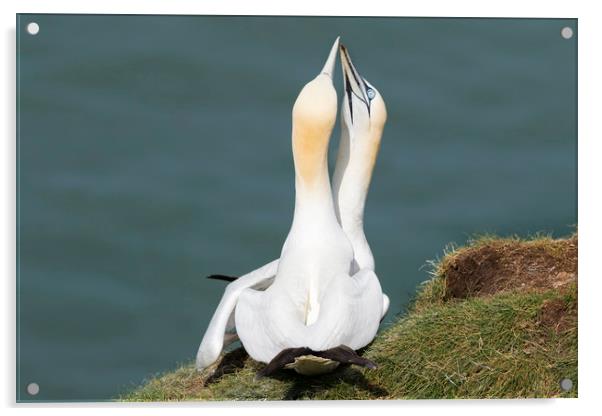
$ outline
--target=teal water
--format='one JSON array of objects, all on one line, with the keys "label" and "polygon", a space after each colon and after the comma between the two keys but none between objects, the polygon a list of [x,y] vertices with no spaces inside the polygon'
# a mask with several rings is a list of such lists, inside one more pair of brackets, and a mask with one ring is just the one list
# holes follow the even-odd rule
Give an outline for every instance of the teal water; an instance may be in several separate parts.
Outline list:
[{"label": "teal water", "polygon": [[[577,34],[576,20],[488,19],[350,18],[41,15],[18,16],[18,400],[107,400],[141,382],[146,377],[192,359],[225,285],[203,278],[210,273],[241,274],[277,257],[291,222],[294,196],[290,135],[290,111],[299,89],[319,72],[334,38],[340,34],[360,72],[383,93],[388,109],[388,121],[368,200],[365,223],[382,285],[392,300],[388,322],[406,306],[418,283],[428,278],[425,262],[439,255],[448,242],[463,243],[472,233],[527,234],[547,231],[558,237],[571,232],[577,222],[576,37],[566,40],[559,35],[562,27],[570,25]],[[31,20],[40,23],[40,33],[33,37],[23,30]],[[28,396],[26,386],[33,381],[41,385],[38,396]],[[338,127],[330,156],[334,160]],[[335,80],[340,95],[341,76]]]}]

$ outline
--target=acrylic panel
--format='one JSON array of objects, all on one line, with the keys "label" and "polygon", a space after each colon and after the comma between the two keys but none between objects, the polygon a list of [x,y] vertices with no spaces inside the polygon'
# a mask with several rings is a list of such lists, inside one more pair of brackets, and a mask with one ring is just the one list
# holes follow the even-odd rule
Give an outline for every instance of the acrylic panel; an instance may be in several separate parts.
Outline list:
[{"label": "acrylic panel", "polygon": [[[577,396],[577,19],[527,19],[88,15],[21,14],[17,16],[17,401],[376,399],[566,397]],[[278,334],[242,327],[288,314],[286,299],[308,299],[304,310],[291,300],[300,321],[277,327],[287,336],[301,322],[308,340],[282,344],[282,348],[349,342],[344,336],[321,344],[311,322],[353,319],[359,308],[339,309],[326,299],[352,304],[344,289],[325,289],[321,279],[330,279],[339,255],[352,258],[347,279],[358,269],[373,269],[390,303],[376,335],[350,349],[355,356],[375,364],[376,369],[317,356],[319,348],[291,358],[293,365],[310,356],[325,373],[307,376],[285,367],[258,379],[267,362],[257,359]],[[363,129],[381,142],[357,151],[360,158],[371,151],[376,164],[360,169],[342,156],[355,183],[347,198],[354,201],[368,190],[362,225],[375,265],[367,267],[341,217],[338,195],[321,194],[331,222],[321,227],[322,213],[302,216],[296,202],[305,179],[302,167],[317,141],[295,142],[293,126],[315,124],[326,132],[336,120],[330,140],[324,135],[330,178],[337,167],[341,130],[362,146]],[[205,278],[217,274],[238,277],[305,245],[289,267],[278,267],[275,279],[256,291],[285,303],[275,308],[269,301],[234,316],[240,340],[230,344],[201,372],[194,368],[198,347],[229,282]],[[344,78],[338,47],[333,74],[321,74],[336,36],[347,49],[354,67]],[[292,109],[304,85],[318,77],[322,87],[294,116]],[[295,214],[300,242],[282,251]],[[299,289],[307,277],[320,290]],[[365,329],[357,323],[354,336]],[[324,370],[324,361],[337,367]]]}]

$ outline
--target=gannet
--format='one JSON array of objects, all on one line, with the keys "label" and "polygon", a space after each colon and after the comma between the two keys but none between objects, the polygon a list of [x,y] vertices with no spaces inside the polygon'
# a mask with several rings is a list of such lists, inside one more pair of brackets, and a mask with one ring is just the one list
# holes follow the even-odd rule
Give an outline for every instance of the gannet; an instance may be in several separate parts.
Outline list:
[{"label": "gannet", "polygon": [[263,291],[250,288],[242,290],[235,308],[235,324],[237,333],[245,349],[254,360],[269,364],[261,373],[268,374],[287,365],[296,364],[295,370],[305,375],[331,370],[338,362],[351,363],[374,367],[374,363],[358,356],[354,351],[370,343],[376,334],[382,314],[383,296],[379,281],[373,270],[365,268],[352,275],[354,255],[351,243],[337,220],[328,171],[328,146],[337,111],[337,96],[332,81],[332,72],[338,44],[337,40],[322,72],[303,87],[294,105],[292,115],[292,145],[295,173],[295,205],[293,221],[279,260],[278,269],[272,285]]},{"label": "gannet", "polygon": [[[351,269],[353,273],[365,268],[374,270],[374,259],[364,234],[363,225],[364,206],[386,118],[386,109],[382,98],[376,89],[363,78],[356,71],[345,48],[341,44],[341,55],[345,92],[341,109],[342,131],[333,182],[334,206],[338,221],[352,244],[354,253]],[[236,334],[224,334],[234,329],[234,310],[238,297],[243,290],[249,287],[260,290],[270,286],[278,269],[278,260],[274,260],[266,265],[237,279],[218,275],[213,276],[227,280],[236,280],[228,285],[220,303],[205,333],[197,355],[197,369],[205,368],[217,359],[224,345],[236,339]],[[323,73],[332,74],[332,69],[326,67],[335,64],[332,55],[337,45],[333,45]],[[381,319],[389,307],[389,298],[382,294],[383,305]]]}]

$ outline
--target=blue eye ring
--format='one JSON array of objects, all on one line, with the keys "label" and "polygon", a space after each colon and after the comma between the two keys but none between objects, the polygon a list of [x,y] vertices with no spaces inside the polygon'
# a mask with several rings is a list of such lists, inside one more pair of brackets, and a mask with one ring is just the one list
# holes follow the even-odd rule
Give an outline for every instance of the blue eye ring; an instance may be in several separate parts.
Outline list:
[{"label": "blue eye ring", "polygon": [[372,100],[375,96],[375,91],[373,89],[369,88],[368,88],[366,92],[369,99]]}]

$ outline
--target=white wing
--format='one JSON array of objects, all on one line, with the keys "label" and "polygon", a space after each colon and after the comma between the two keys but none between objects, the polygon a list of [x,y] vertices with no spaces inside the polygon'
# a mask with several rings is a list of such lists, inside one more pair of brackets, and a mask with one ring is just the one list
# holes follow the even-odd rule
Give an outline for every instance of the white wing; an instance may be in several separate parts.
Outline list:
[{"label": "white wing", "polygon": [[343,276],[334,280],[321,300],[320,315],[313,330],[314,334],[310,341],[309,347],[315,350],[322,350],[335,347],[341,344],[345,345],[355,350],[362,348],[371,342],[376,335],[383,312],[384,299],[379,280],[372,269],[362,269],[352,276]]},{"label": "white wing", "polygon": [[307,347],[319,352],[342,344],[356,350],[365,346],[373,340],[378,329],[385,300],[377,277],[372,270],[363,269],[352,276],[342,275],[332,280],[320,295],[319,315],[314,323],[308,326],[304,325],[303,316],[291,300],[287,286],[275,284],[263,292],[247,288],[241,294],[235,311],[236,321],[236,329],[245,348],[253,359],[267,363],[285,348]]},{"label": "white wing", "polygon": [[388,311],[390,303],[390,301],[389,297],[385,294],[383,292],[383,306],[381,320],[382,320]]},{"label": "white wing", "polygon": [[270,286],[273,281],[277,271],[279,260],[275,260],[241,277],[228,284],[217,308],[206,330],[198,350],[196,360],[196,368],[200,370],[207,367],[217,360],[224,346],[236,339],[236,336],[226,336],[226,332],[234,329],[234,311],[239,297],[243,290],[250,288],[254,288],[260,290]]}]

